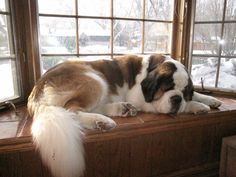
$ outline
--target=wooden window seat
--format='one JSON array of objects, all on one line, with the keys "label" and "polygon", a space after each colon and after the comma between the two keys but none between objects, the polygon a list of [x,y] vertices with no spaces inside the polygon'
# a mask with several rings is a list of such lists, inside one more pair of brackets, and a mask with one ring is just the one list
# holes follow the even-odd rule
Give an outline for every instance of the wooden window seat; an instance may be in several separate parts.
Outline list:
[{"label": "wooden window seat", "polygon": [[[224,103],[218,110],[212,110],[209,114],[194,115],[190,114],[170,115],[139,113],[138,116],[130,118],[113,118],[118,123],[118,127],[113,130],[108,132],[92,131],[86,131],[84,140],[86,159],[86,168],[85,177],[153,177],[157,176],[164,177],[174,177],[212,176],[218,176],[220,155],[222,139],[224,137],[236,134],[236,100],[224,98],[220,98]],[[0,177],[50,177],[50,173],[45,166],[43,166],[39,156],[33,145],[30,133],[31,119],[27,115],[26,106],[18,107],[18,116],[20,120],[16,121],[10,118],[14,115],[11,111],[0,113]]]}]

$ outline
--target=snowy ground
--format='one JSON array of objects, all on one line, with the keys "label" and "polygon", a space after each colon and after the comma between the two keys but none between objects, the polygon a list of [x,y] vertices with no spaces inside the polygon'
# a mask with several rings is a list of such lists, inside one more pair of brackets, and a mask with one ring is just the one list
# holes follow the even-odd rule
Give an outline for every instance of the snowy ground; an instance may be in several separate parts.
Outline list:
[{"label": "snowy ground", "polygon": [[[213,58],[208,58],[207,62],[203,64],[197,64],[192,66],[192,71],[191,73],[193,81],[195,85],[200,85],[201,83],[201,78],[205,79],[204,80],[204,85],[207,86],[214,87],[215,85],[216,74],[217,66],[216,60],[212,59]],[[225,61],[221,62],[219,76],[218,87],[220,88],[224,88],[229,89],[236,90],[236,59],[230,59],[229,61]]]}]

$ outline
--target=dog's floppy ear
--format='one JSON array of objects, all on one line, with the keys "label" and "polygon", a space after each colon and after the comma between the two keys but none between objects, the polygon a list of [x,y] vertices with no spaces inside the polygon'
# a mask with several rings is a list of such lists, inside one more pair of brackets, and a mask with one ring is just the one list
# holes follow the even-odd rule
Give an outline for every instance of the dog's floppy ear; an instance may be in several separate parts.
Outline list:
[{"label": "dog's floppy ear", "polygon": [[146,102],[152,102],[156,91],[157,89],[157,85],[158,85],[157,81],[157,77],[153,75],[150,75],[146,77],[141,83],[142,91]]}]

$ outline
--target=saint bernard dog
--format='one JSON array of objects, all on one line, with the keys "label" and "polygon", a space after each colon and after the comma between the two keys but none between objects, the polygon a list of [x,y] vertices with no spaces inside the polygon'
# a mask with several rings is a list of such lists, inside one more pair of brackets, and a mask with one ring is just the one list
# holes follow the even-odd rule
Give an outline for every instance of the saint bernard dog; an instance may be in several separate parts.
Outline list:
[{"label": "saint bernard dog", "polygon": [[125,56],[117,58],[113,60],[103,60],[86,62],[80,61],[68,61],[60,64],[47,71],[36,84],[31,93],[28,100],[28,109],[30,114],[33,118],[32,130],[33,140],[40,152],[43,161],[50,169],[53,175],[57,177],[70,177],[81,176],[85,167],[83,144],[83,128],[90,129],[95,129],[108,130],[116,127],[116,122],[109,117],[116,116],[135,116],[138,111],[157,113],[170,113],[174,114],[183,112],[196,114],[209,111],[210,107],[215,108],[220,106],[221,102],[215,98],[194,92],[192,81],[184,66],[177,61],[166,56],[160,55],[153,55],[148,57],[132,56]]}]

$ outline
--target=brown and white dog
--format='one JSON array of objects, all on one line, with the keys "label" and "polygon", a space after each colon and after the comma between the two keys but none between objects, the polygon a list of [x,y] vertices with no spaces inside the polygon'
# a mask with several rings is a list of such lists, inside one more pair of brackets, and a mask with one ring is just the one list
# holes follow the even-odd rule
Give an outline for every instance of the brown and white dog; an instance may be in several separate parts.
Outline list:
[{"label": "brown and white dog", "polygon": [[148,57],[128,56],[117,58],[113,60],[104,60],[88,62],[74,61],[69,61],[58,65],[46,72],[36,84],[28,100],[28,108],[29,112],[33,117],[32,133],[34,141],[40,152],[43,160],[49,167],[54,175],[58,177],[69,177],[80,176],[83,172],[85,165],[83,153],[82,128],[107,130],[116,127],[116,122],[109,117],[114,116],[135,116],[138,110],[146,112],[161,113],[178,113],[182,112],[195,113],[208,112],[212,106],[214,108],[221,106],[221,102],[213,97],[207,96],[194,92],[192,82],[184,66],[175,60],[165,56],[159,55],[153,55]]}]

